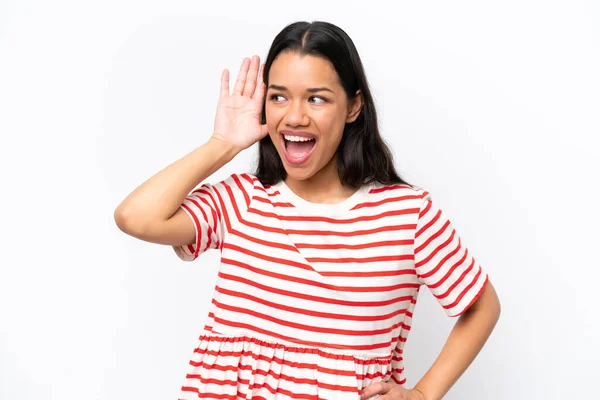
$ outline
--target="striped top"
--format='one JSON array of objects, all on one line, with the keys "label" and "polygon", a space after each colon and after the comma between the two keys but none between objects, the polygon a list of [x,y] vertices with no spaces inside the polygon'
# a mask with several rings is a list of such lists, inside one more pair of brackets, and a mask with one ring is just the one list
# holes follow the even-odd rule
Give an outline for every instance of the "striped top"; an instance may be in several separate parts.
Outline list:
[{"label": "striped top", "polygon": [[383,186],[376,184],[364,186],[340,204],[318,204],[307,202],[292,192],[284,182],[264,187],[254,175],[235,174],[218,183],[203,185],[188,195],[181,206],[193,220],[196,230],[195,245],[173,247],[181,260],[192,261],[205,251],[217,248],[221,253],[221,262],[213,298],[206,324],[190,362],[188,373],[179,395],[179,399],[356,399],[363,388],[374,382],[391,380],[401,386],[406,383],[402,349],[410,331],[413,312],[421,285],[428,288],[449,316],[458,316],[474,302],[487,282],[487,276],[463,243],[445,213],[434,204],[428,191],[406,185]]}]

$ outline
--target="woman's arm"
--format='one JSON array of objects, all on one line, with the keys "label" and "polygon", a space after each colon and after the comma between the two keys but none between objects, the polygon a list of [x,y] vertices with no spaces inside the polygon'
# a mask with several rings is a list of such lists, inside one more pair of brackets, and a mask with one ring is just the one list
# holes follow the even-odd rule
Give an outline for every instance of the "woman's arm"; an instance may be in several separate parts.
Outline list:
[{"label": "woman's arm", "polygon": [[191,190],[236,156],[237,150],[227,143],[211,137],[209,141],[157,173],[138,187],[121,202],[114,212],[114,219],[120,229],[131,236],[147,241],[158,243],[175,245],[193,243],[195,236],[194,226],[189,218],[180,208],[181,203]]},{"label": "woman's arm", "polygon": [[492,284],[488,281],[485,288],[474,304],[460,316],[437,359],[428,371],[417,384],[414,389],[422,393],[425,400],[434,400],[441,399],[445,395],[473,361],[484,345],[494,328],[500,316],[501,308],[499,300]]},{"label": "woman's arm", "polygon": [[257,55],[250,58],[244,58],[232,94],[229,87],[229,70],[225,69],[221,76],[221,91],[216,114],[213,134],[209,141],[157,173],[138,187],[119,204],[114,213],[115,222],[123,232],[140,239],[161,244],[178,245],[193,244],[196,233],[193,223],[180,207],[188,193],[241,152],[267,135],[267,127],[259,123],[265,91],[262,72],[264,68]]},{"label": "woman's arm", "polygon": [[490,335],[499,318],[500,312],[500,304],[492,284],[488,281],[485,288],[478,298],[459,318],[434,364],[413,389],[407,390],[395,384],[381,381],[368,386],[362,391],[361,399],[369,399],[374,395],[379,394],[378,400],[437,400],[442,398],[460,377],[478,354]]}]

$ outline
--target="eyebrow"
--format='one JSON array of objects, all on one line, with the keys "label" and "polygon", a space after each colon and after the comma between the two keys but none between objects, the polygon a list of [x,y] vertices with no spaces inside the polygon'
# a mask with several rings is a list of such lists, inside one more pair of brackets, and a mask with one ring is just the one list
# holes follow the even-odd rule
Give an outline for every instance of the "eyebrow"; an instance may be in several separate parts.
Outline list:
[{"label": "eyebrow", "polygon": [[[334,93],[332,90],[326,87],[317,87],[315,88],[309,88],[308,87],[307,92],[314,93],[323,91],[327,91],[333,93]],[[288,91],[288,89],[284,86],[272,84],[268,86],[270,90],[271,89],[283,91]]]}]

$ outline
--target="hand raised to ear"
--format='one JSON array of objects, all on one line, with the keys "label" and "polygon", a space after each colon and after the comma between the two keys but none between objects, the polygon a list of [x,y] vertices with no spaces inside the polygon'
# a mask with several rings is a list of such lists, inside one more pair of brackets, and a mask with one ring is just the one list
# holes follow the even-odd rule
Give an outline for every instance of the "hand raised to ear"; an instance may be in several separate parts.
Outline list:
[{"label": "hand raised to ear", "polygon": [[242,63],[234,86],[233,93],[230,94],[229,83],[229,72],[226,68],[222,73],[220,95],[215,120],[213,138],[229,143],[241,151],[247,148],[267,135],[267,126],[260,123],[260,118],[266,90],[263,77],[264,64],[260,65],[260,58],[255,55],[250,59],[245,57]]}]

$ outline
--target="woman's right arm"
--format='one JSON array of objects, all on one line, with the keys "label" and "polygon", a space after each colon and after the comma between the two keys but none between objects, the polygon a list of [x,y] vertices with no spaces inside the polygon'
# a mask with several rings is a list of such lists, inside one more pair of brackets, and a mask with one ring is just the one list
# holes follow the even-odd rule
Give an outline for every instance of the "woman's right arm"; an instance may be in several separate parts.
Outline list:
[{"label": "woman's right arm", "polygon": [[121,231],[139,239],[150,242],[175,246],[195,243],[195,228],[189,217],[180,206],[184,199],[193,189],[232,159],[238,152],[231,144],[213,137],[206,143],[170,165],[153,176],[137,188],[123,200],[114,213],[115,221]]},{"label": "woman's right arm", "polygon": [[233,93],[229,94],[229,71],[224,69],[221,79],[221,91],[215,119],[214,132],[209,141],[157,173],[133,191],[119,204],[114,213],[115,222],[122,231],[132,236],[145,241],[174,246],[181,246],[195,243],[196,233],[194,223],[180,206],[190,192],[239,153],[267,135],[266,125],[261,125],[260,118],[265,92],[265,85],[261,76],[265,65],[260,65],[260,58],[255,55],[252,59],[244,58],[234,88]]}]

